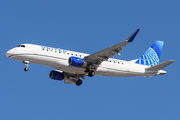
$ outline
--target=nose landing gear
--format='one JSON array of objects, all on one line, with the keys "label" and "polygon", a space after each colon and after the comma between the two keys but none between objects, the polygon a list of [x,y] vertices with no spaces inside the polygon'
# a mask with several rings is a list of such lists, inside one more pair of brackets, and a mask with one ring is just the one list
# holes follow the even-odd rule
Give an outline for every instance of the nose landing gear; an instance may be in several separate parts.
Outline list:
[{"label": "nose landing gear", "polygon": [[25,61],[27,60],[23,61],[23,65],[24,63],[26,67],[25,66],[24,71],[28,71],[29,70],[28,65],[29,67],[29,61]]},{"label": "nose landing gear", "polygon": [[28,71],[29,69],[30,68],[26,67],[25,66],[24,71]]}]

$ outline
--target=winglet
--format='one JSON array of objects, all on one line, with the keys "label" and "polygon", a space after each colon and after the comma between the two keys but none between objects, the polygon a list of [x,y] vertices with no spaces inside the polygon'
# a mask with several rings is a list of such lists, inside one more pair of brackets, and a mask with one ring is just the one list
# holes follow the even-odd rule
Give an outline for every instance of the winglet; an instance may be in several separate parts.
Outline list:
[{"label": "winglet", "polygon": [[140,29],[140,28],[136,30],[130,37],[125,40],[128,42],[132,42],[136,36]]}]

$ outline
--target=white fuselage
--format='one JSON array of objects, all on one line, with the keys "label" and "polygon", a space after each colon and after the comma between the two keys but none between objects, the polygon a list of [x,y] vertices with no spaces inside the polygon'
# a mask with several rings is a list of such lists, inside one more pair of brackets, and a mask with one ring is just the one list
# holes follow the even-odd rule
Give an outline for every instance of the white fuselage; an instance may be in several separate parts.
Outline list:
[{"label": "white fuselage", "polygon": [[[85,68],[86,67],[81,67],[69,65],[68,60],[70,56],[75,56],[83,59],[85,57],[89,55],[89,54],[60,49],[31,44],[23,44],[27,47],[16,47],[10,50],[6,53],[6,56],[10,57],[10,58],[18,60],[23,61],[27,60],[28,61],[31,63],[39,64],[53,67],[54,68],[61,71],[79,74],[84,74]],[[136,62],[130,61],[126,61],[117,59],[109,58],[108,60],[101,63],[98,68],[95,72],[95,75],[112,76],[120,77],[137,76],[144,76],[149,77],[154,75],[158,75],[163,72],[166,72],[164,71],[146,71],[145,68],[149,67],[147,66],[134,63]]]}]

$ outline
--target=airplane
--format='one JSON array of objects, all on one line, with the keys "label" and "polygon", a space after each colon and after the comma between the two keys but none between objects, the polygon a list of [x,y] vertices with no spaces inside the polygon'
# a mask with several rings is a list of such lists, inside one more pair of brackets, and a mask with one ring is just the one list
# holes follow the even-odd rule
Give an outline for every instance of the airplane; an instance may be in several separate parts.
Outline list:
[{"label": "airplane", "polygon": [[108,48],[100,51],[93,54],[89,54],[72,51],[67,50],[63,49],[44,46],[40,45],[30,44],[22,44],[18,46],[7,51],[5,55],[10,58],[17,60],[22,61],[25,65],[24,71],[28,71],[29,67],[29,63],[44,65],[53,67],[56,70],[50,70],[49,77],[54,80],[60,80],[60,81],[64,80],[64,83],[71,84],[75,83],[78,87],[82,84],[82,80],[87,76],[91,77],[95,75],[109,76],[118,77],[127,77],[144,76],[149,78],[153,76],[166,74],[167,72],[162,69],[176,61],[174,60],[169,60],[163,63],[159,63],[162,49],[164,41],[157,41],[152,45],[149,48],[139,59],[128,61],[118,59],[110,58],[115,55],[119,55],[123,47],[132,42],[138,33],[140,29],[137,29],[133,34],[124,41]]}]

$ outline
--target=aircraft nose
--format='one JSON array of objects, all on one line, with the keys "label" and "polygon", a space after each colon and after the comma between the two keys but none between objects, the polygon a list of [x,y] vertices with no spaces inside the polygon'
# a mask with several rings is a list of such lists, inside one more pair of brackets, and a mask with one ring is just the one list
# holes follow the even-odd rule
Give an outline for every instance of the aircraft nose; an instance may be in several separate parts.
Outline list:
[{"label": "aircraft nose", "polygon": [[13,53],[14,50],[12,49],[8,51],[4,54],[8,57],[10,57]]}]

